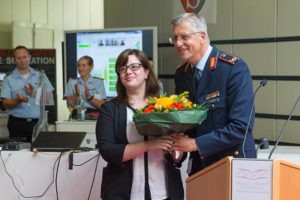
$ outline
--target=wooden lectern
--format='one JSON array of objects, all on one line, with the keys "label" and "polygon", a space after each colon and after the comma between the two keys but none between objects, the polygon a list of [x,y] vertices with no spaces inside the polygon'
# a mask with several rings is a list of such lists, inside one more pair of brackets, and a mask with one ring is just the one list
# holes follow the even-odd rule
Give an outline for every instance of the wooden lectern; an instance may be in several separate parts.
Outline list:
[{"label": "wooden lectern", "polygon": [[300,200],[300,165],[283,160],[277,159],[273,160],[253,159],[238,159],[230,157],[227,157],[219,161],[193,175],[186,180],[186,199],[189,200],[258,200]]}]

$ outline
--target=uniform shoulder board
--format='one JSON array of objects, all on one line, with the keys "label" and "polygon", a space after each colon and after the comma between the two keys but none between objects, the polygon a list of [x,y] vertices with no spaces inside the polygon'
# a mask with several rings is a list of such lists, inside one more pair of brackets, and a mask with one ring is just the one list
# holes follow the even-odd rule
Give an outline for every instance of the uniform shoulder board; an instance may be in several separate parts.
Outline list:
[{"label": "uniform shoulder board", "polygon": [[99,77],[97,77],[93,76],[93,78],[97,79],[104,80],[103,78]]},{"label": "uniform shoulder board", "polygon": [[220,60],[230,64],[233,65],[239,60],[239,57],[234,56],[226,53],[222,54],[219,58]]},{"label": "uniform shoulder board", "polygon": [[176,67],[176,71],[182,67],[185,69],[189,66],[189,63],[187,62],[183,62],[185,63],[182,63]]},{"label": "uniform shoulder board", "polygon": [[12,73],[13,72],[9,71],[5,73],[4,79],[8,77],[8,76],[12,74]]}]

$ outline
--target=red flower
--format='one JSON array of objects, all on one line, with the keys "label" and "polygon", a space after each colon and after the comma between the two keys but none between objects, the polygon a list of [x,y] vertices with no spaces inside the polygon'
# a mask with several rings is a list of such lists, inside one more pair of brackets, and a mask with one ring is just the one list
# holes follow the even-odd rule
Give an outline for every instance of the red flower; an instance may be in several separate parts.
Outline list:
[{"label": "red flower", "polygon": [[148,113],[152,112],[155,108],[155,105],[152,104],[150,105],[144,109],[144,113]]},{"label": "red flower", "polygon": [[179,110],[184,110],[184,106],[180,103],[174,103],[171,105],[171,109],[172,108]]}]

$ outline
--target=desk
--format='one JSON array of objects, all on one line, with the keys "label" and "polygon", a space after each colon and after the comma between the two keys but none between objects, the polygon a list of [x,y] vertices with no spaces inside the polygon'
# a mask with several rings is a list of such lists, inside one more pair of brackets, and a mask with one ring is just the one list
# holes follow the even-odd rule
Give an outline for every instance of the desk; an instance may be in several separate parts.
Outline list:
[{"label": "desk", "polygon": [[8,115],[4,112],[1,111],[0,114],[0,138],[7,138],[9,136],[7,127]]},{"label": "desk", "polygon": [[[56,160],[59,156],[59,153],[34,153],[27,151],[2,151],[1,154],[7,170],[13,178],[17,187],[24,196],[37,196],[42,194],[51,182],[53,175],[53,166]],[[73,166],[73,170],[69,170],[69,154],[65,153],[61,158],[58,172],[57,181],[58,195],[60,200],[87,200],[92,183],[98,156],[89,162],[81,166]],[[5,172],[2,161],[0,161],[0,199],[7,200],[18,200],[16,199],[24,200],[25,198],[21,197],[15,189],[11,180]],[[107,164],[100,157],[90,199],[91,200],[100,200],[100,194],[102,174],[102,168]],[[74,153],[74,157],[73,164],[80,164],[97,155],[99,153],[95,151],[91,152]],[[52,200],[56,199],[56,195],[55,182],[54,182],[44,196],[39,198],[26,198],[31,200]],[[56,163],[55,171],[56,173],[57,165]]]},{"label": "desk", "polygon": [[78,120],[73,120],[71,121],[57,121],[56,124],[56,130],[59,131],[64,131],[83,132],[87,132],[87,134],[81,146],[84,147],[86,147],[95,148],[96,142],[97,144],[95,132],[96,126],[96,120],[86,120],[82,121]]},{"label": "desk", "polygon": [[[24,195],[29,196],[33,196],[40,195],[51,182],[53,175],[53,166],[60,153],[34,153],[26,151],[2,151],[1,154],[8,171],[12,176],[17,186]],[[60,200],[87,200],[93,177],[96,164],[96,159],[94,159],[82,166],[74,166],[72,171],[68,169],[69,160],[68,158],[68,154],[64,154],[61,159],[58,176],[58,191]],[[0,199],[3,200],[17,200],[15,199],[25,200],[25,198],[21,197],[14,188],[10,179],[4,170],[2,161],[0,161]],[[273,158],[279,158],[288,160],[292,162],[300,163],[299,155],[300,153],[300,147],[292,147],[278,146],[278,148],[275,152]],[[100,194],[102,174],[102,168],[106,166],[106,162],[100,158],[90,200],[100,200]],[[92,151],[90,152],[78,153],[74,154],[74,164],[79,164],[97,155],[97,151]],[[56,199],[55,185],[53,184],[49,189],[49,190],[42,198],[26,198],[30,200],[52,200]],[[185,180],[187,177],[186,171],[187,165],[187,159],[181,169],[183,184],[185,189]],[[266,159],[270,151],[271,148],[267,150],[260,150],[258,153],[258,158]]]}]

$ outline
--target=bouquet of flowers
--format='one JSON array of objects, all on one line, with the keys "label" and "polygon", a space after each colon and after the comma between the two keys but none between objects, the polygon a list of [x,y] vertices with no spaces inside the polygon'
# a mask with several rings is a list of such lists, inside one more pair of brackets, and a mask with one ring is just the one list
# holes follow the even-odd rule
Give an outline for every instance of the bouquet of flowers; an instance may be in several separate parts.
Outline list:
[{"label": "bouquet of flowers", "polygon": [[153,135],[151,136],[160,135],[165,135],[176,132],[183,132],[193,128],[202,123],[206,119],[207,113],[207,109],[200,105],[194,104],[187,98],[188,93],[187,91],[177,95],[155,97],[150,99],[148,103],[143,109],[137,110],[133,117],[133,120],[138,131],[142,135]]}]

